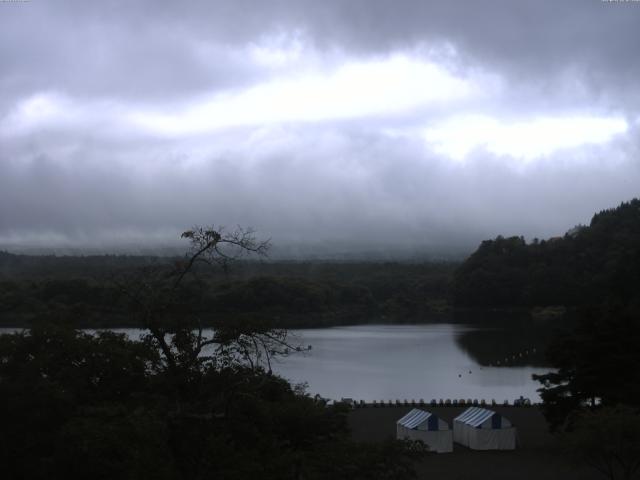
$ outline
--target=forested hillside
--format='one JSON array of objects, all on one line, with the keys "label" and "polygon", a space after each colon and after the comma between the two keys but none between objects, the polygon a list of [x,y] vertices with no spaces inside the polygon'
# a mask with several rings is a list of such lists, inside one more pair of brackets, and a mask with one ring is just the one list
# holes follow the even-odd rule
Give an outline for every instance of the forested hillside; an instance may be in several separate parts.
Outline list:
[{"label": "forested hillside", "polygon": [[619,300],[625,303],[638,302],[640,298],[640,200],[634,199],[615,208],[601,211],[593,216],[589,226],[578,226],[568,231],[564,236],[540,241],[535,239],[528,244],[523,237],[506,238],[499,236],[494,240],[487,240],[459,267],[454,276],[453,297],[456,306],[498,307],[517,306],[540,306],[555,305],[576,306],[599,303],[606,298]]},{"label": "forested hillside", "polygon": [[[456,263],[401,263],[257,262],[237,262],[227,271],[198,268],[198,280],[186,284],[183,294],[190,307],[208,324],[212,317],[246,315],[268,319],[286,327],[348,324],[380,320],[387,322],[415,320],[429,314],[443,312],[449,308],[449,286]],[[0,251],[0,326],[27,326],[34,317],[53,311],[64,311],[65,318],[75,319],[76,324],[88,327],[130,326],[135,322],[128,313],[127,284],[131,279],[180,264],[183,258],[171,257],[100,256],[75,257],[37,256],[15,255]]]}]

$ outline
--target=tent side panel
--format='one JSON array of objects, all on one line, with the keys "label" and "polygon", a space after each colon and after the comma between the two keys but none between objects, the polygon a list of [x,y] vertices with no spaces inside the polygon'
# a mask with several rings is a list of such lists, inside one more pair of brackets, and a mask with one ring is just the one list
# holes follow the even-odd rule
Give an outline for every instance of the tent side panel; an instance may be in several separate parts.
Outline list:
[{"label": "tent side panel", "polygon": [[515,428],[508,428],[506,429],[475,429],[470,438],[469,447],[476,450],[513,450],[516,446],[516,433]]},{"label": "tent side panel", "polygon": [[459,421],[454,420],[453,425],[453,438],[455,442],[467,446],[463,439],[464,437],[464,432],[465,424]]}]

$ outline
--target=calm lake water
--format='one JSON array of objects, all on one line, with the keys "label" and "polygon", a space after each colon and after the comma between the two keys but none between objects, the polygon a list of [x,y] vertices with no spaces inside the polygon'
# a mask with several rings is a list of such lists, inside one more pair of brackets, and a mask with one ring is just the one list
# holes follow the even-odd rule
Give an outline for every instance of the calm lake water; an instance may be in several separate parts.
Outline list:
[{"label": "calm lake water", "polygon": [[[537,401],[539,397],[536,390],[540,385],[531,379],[531,374],[547,372],[549,368],[526,365],[525,348],[516,348],[513,353],[519,361],[517,366],[496,366],[481,365],[459,340],[463,337],[473,342],[475,334],[488,334],[490,330],[454,324],[424,324],[420,325],[366,325],[294,331],[301,343],[313,347],[309,353],[292,355],[277,362],[275,370],[293,382],[308,382],[310,393],[334,399],[345,397],[367,400],[394,400],[463,398],[510,401],[521,396]],[[504,365],[505,359],[500,353],[492,364],[499,361]],[[481,342],[483,335],[477,335]]]},{"label": "calm lake water", "polygon": [[[540,386],[530,378],[533,373],[544,373],[550,369],[541,365],[540,354],[544,347],[537,343],[536,336],[518,329],[442,323],[413,325],[366,325],[290,331],[298,344],[313,346],[309,352],[293,354],[275,361],[274,370],[294,383],[308,382],[308,392],[332,399],[347,397],[359,400],[423,400],[455,398],[495,400],[501,402],[507,399],[511,402],[521,396],[536,401],[540,400],[536,390]],[[140,335],[140,329],[118,329],[135,339]]]}]

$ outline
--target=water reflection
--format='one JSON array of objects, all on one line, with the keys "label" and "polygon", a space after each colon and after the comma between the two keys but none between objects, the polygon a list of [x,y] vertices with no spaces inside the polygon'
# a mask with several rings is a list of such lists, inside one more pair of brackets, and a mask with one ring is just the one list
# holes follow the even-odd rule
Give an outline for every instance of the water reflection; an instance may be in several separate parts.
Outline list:
[{"label": "water reflection", "polygon": [[367,325],[295,331],[302,343],[312,345],[314,350],[304,355],[296,355],[280,360],[275,367],[279,373],[294,382],[308,382],[310,392],[330,398],[350,397],[355,399],[374,400],[459,398],[509,400],[522,396],[536,400],[538,384],[530,379],[532,374],[544,372],[548,369],[529,365],[511,365],[507,367],[486,366],[469,352],[490,352],[477,343],[491,339],[491,328],[482,334],[483,330],[473,326],[454,324],[427,324],[423,325]]},{"label": "water reflection", "polygon": [[522,366],[549,367],[544,354],[549,343],[555,334],[555,327],[550,321],[534,321],[528,313],[518,313],[498,314],[494,312],[481,313],[475,312],[460,312],[455,315],[454,322],[468,325],[477,325],[479,328],[469,328],[456,337],[456,343],[480,365],[485,366]]}]

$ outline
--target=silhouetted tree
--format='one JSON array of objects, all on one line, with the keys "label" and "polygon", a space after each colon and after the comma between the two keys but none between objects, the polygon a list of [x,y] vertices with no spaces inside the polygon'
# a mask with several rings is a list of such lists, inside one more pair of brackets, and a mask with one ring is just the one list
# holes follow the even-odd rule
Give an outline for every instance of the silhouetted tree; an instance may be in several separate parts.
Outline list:
[{"label": "silhouetted tree", "polygon": [[24,332],[0,336],[0,458],[3,474],[12,479],[52,479],[96,478],[153,479],[248,478],[274,479],[331,478],[411,478],[414,451],[394,443],[392,448],[354,444],[349,440],[344,406],[327,407],[271,372],[270,358],[298,349],[288,341],[287,331],[250,318],[212,320],[214,329],[207,334],[196,307],[207,286],[201,282],[199,265],[227,265],[231,260],[248,253],[265,254],[269,242],[256,242],[252,232],[240,229],[227,234],[221,229],[197,227],[182,234],[192,248],[184,260],[172,266],[160,265],[149,267],[117,283],[140,326],[149,332],[139,341],[112,332],[86,333],[74,329],[62,310],[56,310]]},{"label": "silhouetted tree", "polygon": [[578,460],[592,467],[611,480],[621,479],[630,480],[637,477],[640,470],[640,414],[637,409],[621,406],[600,408],[594,411],[583,411],[573,419],[571,431],[564,434],[562,438],[564,444]]},{"label": "silhouetted tree", "polygon": [[544,402],[545,415],[554,428],[564,424],[571,413],[580,410],[584,407],[609,406],[624,404],[640,406],[640,352],[638,348],[640,341],[640,315],[631,307],[624,308],[619,306],[583,309],[577,314],[580,318],[577,328],[557,339],[549,348],[548,359],[557,370],[543,375],[534,375],[534,379],[539,381],[544,385],[539,391]]}]

